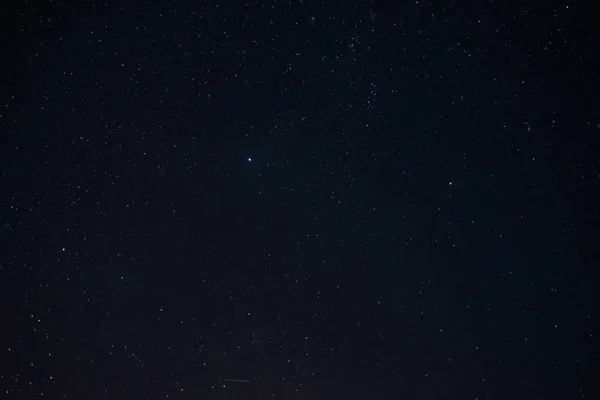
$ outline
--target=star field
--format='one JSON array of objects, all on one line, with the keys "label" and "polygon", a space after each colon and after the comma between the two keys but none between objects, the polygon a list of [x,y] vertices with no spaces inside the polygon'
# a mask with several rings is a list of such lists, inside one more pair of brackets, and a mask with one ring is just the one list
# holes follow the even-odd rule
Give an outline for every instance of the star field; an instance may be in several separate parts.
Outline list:
[{"label": "star field", "polygon": [[161,4],[51,1],[5,6],[2,11],[0,126],[2,132],[0,228],[0,395],[9,399],[593,399],[600,395],[597,333],[600,244],[600,103],[597,86],[600,19],[588,4],[524,2],[430,3],[417,1],[394,7],[358,2],[337,6],[303,1],[226,3],[168,1]]}]

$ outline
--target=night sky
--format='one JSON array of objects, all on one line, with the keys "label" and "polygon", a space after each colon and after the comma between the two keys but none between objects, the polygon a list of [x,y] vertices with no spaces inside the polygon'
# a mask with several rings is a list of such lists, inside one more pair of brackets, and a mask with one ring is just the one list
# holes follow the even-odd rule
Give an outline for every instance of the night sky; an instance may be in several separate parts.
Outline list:
[{"label": "night sky", "polygon": [[0,36],[0,200],[0,398],[14,399],[599,399],[598,307],[600,255],[600,182],[599,17],[589,2],[544,3],[539,1],[421,2],[388,8],[382,3],[319,4],[299,1],[231,2],[70,2],[38,0],[2,6]]}]

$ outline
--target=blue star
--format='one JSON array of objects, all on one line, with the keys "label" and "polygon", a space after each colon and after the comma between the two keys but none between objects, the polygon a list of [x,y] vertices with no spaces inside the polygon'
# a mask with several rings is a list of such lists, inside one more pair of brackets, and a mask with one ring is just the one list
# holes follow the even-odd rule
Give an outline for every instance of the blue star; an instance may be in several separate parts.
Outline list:
[{"label": "blue star", "polygon": [[249,157],[248,160],[248,162],[251,162],[252,160],[253,159]]}]

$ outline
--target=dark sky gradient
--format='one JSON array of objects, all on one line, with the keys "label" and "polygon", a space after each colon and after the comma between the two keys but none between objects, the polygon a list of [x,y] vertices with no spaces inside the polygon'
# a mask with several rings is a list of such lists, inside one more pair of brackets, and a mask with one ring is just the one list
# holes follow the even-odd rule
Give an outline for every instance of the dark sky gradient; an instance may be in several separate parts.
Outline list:
[{"label": "dark sky gradient", "polygon": [[335,6],[273,1],[242,4],[164,1],[157,6],[145,3],[35,1],[2,8],[0,51],[1,200],[0,205],[0,397],[10,399],[600,399],[597,308],[600,258],[600,180],[599,17],[590,3],[495,2],[416,2],[390,9],[376,3]]}]

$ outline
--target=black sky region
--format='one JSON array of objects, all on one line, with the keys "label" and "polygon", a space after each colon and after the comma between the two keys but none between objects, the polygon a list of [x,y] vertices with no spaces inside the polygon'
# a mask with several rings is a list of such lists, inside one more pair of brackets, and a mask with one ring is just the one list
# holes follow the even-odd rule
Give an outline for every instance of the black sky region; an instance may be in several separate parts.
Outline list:
[{"label": "black sky region", "polygon": [[600,19],[591,1],[563,2],[518,1],[363,3],[328,4],[303,1],[225,2],[35,1],[3,3],[0,32],[1,225],[0,282],[0,398],[15,399],[598,399],[598,268],[600,257],[600,104],[598,89]]}]

